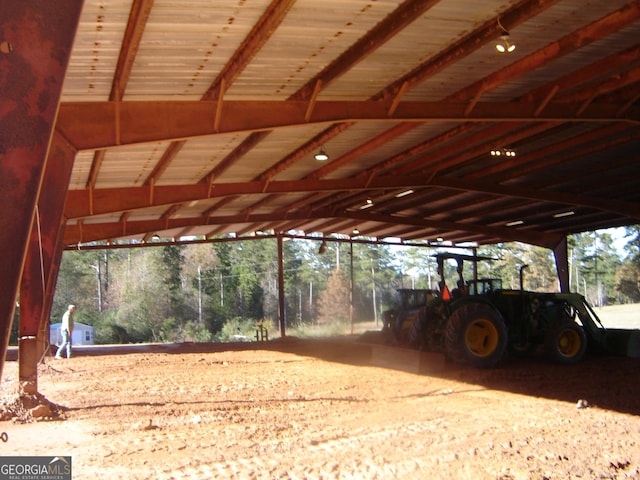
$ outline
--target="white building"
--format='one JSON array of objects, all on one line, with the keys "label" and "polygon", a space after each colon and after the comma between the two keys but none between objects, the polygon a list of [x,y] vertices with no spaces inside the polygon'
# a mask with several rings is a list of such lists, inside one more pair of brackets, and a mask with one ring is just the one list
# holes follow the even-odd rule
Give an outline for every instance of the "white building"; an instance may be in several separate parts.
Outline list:
[{"label": "white building", "polygon": [[[93,345],[95,340],[94,331],[94,327],[81,323],[75,322],[72,334],[72,345]],[[60,331],[61,323],[50,324],[50,345],[60,345],[62,342],[62,335]]]}]

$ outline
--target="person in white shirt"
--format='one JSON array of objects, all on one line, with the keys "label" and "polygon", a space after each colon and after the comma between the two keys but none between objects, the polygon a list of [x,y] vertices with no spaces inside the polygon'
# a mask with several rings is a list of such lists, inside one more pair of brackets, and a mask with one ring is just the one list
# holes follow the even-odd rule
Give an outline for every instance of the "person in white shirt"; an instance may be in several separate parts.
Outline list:
[{"label": "person in white shirt", "polygon": [[72,338],[72,334],[74,325],[74,321],[73,316],[76,310],[75,305],[69,305],[67,310],[62,318],[61,331],[62,336],[63,340],[56,353],[55,358],[60,359],[62,358],[61,353],[66,350],[66,359],[71,358]]}]

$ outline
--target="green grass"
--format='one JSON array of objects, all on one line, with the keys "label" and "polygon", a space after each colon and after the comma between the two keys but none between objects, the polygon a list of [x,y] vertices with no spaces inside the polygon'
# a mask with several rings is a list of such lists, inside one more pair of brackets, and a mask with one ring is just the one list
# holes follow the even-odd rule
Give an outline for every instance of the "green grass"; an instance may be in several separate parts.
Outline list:
[{"label": "green grass", "polygon": [[616,305],[594,308],[594,310],[604,325],[610,328],[616,328],[631,329],[640,328],[640,304],[628,304],[624,305]]}]

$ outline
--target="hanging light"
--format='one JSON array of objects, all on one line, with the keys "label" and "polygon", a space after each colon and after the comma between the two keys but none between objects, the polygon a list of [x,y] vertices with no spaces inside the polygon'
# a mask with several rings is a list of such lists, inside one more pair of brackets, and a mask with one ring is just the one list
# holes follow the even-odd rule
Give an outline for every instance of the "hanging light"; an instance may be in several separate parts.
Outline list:
[{"label": "hanging light", "polygon": [[503,30],[503,34],[500,36],[498,41],[495,46],[496,50],[501,53],[512,53],[516,48],[515,44],[511,42],[510,37],[508,32],[504,31]]},{"label": "hanging light", "polygon": [[490,152],[491,156],[498,156],[515,157],[517,153],[513,150],[509,148],[501,148],[497,149],[492,149]]},{"label": "hanging light", "polygon": [[498,17],[497,23],[501,30],[501,34],[495,46],[496,50],[500,53],[512,53],[516,48],[515,44],[511,42],[510,36],[508,31],[504,28],[500,22]]},{"label": "hanging light", "polygon": [[325,161],[329,159],[329,157],[324,148],[321,148],[318,153],[314,156],[315,160],[320,161]]},{"label": "hanging light", "polygon": [[352,234],[355,235],[359,235],[360,233],[359,229],[357,227],[353,229]]},{"label": "hanging light", "polygon": [[362,211],[363,210],[374,206],[374,203],[372,199],[368,198],[365,203],[359,207]]}]

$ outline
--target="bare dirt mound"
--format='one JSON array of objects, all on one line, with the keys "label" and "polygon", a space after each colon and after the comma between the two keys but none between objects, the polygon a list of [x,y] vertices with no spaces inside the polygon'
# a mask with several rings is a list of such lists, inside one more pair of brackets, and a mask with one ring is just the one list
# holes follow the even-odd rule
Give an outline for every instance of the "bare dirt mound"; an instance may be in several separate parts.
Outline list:
[{"label": "bare dirt mound", "polygon": [[[294,341],[267,344],[260,350],[222,346],[212,353],[199,348],[159,348],[130,354],[86,355],[59,361],[48,360],[40,372],[39,391],[50,401],[65,408],[63,420],[26,423],[0,422],[0,430],[8,435],[2,455],[72,455],[74,478],[243,478],[254,479],[292,478],[343,478],[596,479],[640,478],[640,384],[638,380],[639,360],[609,357],[590,357],[576,366],[555,366],[540,358],[508,361],[495,370],[478,370],[447,365],[439,374],[418,374],[367,365],[355,344]],[[6,362],[3,383],[5,395],[16,385],[17,363]]]}]

